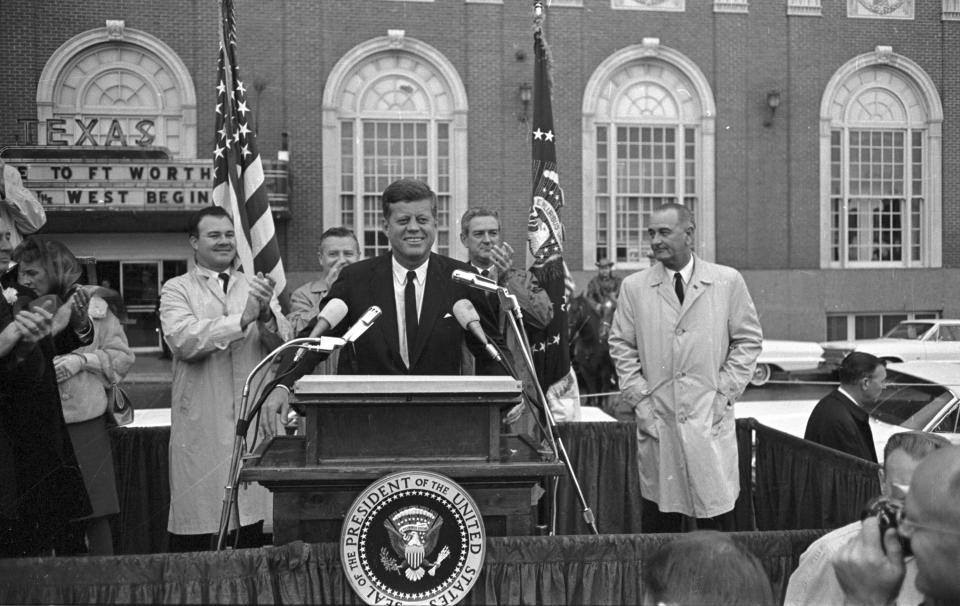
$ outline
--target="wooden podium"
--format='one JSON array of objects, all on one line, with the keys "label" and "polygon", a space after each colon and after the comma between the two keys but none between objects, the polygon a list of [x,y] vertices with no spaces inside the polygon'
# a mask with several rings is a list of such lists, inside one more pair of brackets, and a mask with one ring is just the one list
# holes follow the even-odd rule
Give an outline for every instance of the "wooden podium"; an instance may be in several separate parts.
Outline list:
[{"label": "wooden podium", "polygon": [[417,469],[449,476],[468,491],[480,509],[488,536],[530,535],[535,532],[541,478],[563,474],[564,465],[556,460],[546,461],[527,437],[500,433],[501,411],[520,402],[520,382],[508,377],[440,376],[331,376],[313,375],[304,377],[294,385],[295,401],[305,412],[305,436],[277,436],[244,461],[240,481],[258,481],[274,493],[274,544],[300,540],[311,542],[338,542],[343,517],[361,491],[376,479],[393,472]]}]

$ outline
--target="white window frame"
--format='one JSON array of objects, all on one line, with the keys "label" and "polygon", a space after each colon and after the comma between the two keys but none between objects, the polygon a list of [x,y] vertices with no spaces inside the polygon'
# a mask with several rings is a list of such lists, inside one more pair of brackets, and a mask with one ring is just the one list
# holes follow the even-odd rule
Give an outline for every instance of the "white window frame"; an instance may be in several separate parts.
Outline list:
[{"label": "white window frame", "polygon": [[[354,121],[354,137],[360,136],[361,145],[363,119],[382,120],[430,120],[430,162],[428,182],[433,189],[437,190],[436,175],[436,125],[440,120],[449,123],[449,211],[448,225],[442,227],[449,229],[449,256],[456,258],[466,258],[466,251],[459,239],[457,222],[469,204],[467,137],[467,95],[462,80],[451,62],[435,48],[421,41],[405,37],[403,30],[390,30],[389,35],[372,39],[358,45],[342,56],[329,75],[322,96],[323,201],[322,212],[324,228],[340,225],[342,215],[341,200],[341,123],[346,120]],[[362,101],[363,87],[380,82],[389,75],[371,68],[382,58],[393,64],[392,73],[417,82],[421,89],[429,92],[429,111],[409,113],[365,111],[358,106]],[[356,230],[358,238],[362,238],[362,191],[355,189],[354,224],[346,226]],[[361,156],[354,155],[354,181],[359,177],[357,168],[361,163]]]},{"label": "white window frame", "polygon": [[[46,62],[38,83],[37,96],[38,140],[42,144],[47,140],[46,120],[66,116],[63,108],[56,106],[55,100],[66,70],[71,67],[76,58],[100,44],[127,45],[140,49],[165,67],[180,97],[180,106],[176,116],[180,118],[178,138],[179,147],[173,155],[177,159],[197,159],[197,110],[195,89],[190,73],[185,64],[175,52],[161,40],[147,33],[122,26],[118,27],[103,27],[84,32],[72,38],[60,46]],[[156,120],[157,145],[161,145],[165,119],[170,117],[169,112],[161,112],[156,115],[142,117]],[[137,66],[121,64],[119,67],[137,71]],[[84,118],[83,108],[78,108],[75,118]],[[153,74],[144,73],[140,76],[149,81]],[[118,111],[118,115],[131,115],[126,111]],[[158,90],[163,87],[156,85]]]},{"label": "white window frame", "polygon": [[[862,54],[850,60],[838,69],[826,86],[821,103],[820,136],[820,264],[822,268],[839,269],[851,269],[869,267],[914,267],[933,268],[942,266],[942,187],[941,183],[943,110],[938,91],[932,80],[921,67],[911,60],[893,52],[890,46],[878,46],[874,52]],[[909,126],[923,131],[923,173],[922,177],[923,213],[920,222],[922,248],[919,262],[910,261],[909,250],[899,262],[846,261],[846,248],[841,241],[841,257],[837,262],[832,259],[831,222],[831,135],[834,130],[843,129],[842,146],[847,149],[848,128],[888,128],[884,123],[864,124],[851,123],[848,119],[849,104],[857,99],[860,92],[869,87],[883,87],[891,72],[899,80],[912,87],[912,96],[918,104],[904,109],[911,117],[907,124],[900,125],[905,129]],[[844,152],[842,176],[846,179],[849,166]],[[910,212],[910,188],[905,191],[906,212]],[[902,98],[899,92],[890,88],[886,92]],[[845,231],[841,233],[842,242],[848,235]],[[841,213],[846,214],[846,207],[842,206]]]},{"label": "white window frame", "polygon": [[[669,73],[669,77],[683,81],[687,90],[677,100],[682,112],[676,126],[693,127],[696,131],[697,175],[695,215],[695,250],[700,257],[710,261],[714,261],[716,249],[715,222],[715,127],[716,107],[712,90],[706,77],[693,61],[678,51],[661,45],[658,39],[648,38],[641,43],[620,50],[603,61],[592,74],[585,88],[582,111],[583,119],[582,142],[582,247],[583,269],[592,268],[597,260],[597,213],[594,202],[597,198],[597,127],[604,125],[614,129],[618,126],[658,126],[664,123],[655,121],[616,122],[610,106],[619,93],[634,85],[638,78],[648,78],[652,72]],[[649,261],[642,257],[635,263],[618,263],[618,269],[630,270],[649,266]],[[611,231],[607,242],[611,250],[616,251],[615,233]],[[611,206],[608,215],[613,230],[615,205],[611,194]],[[677,192],[678,201],[683,201],[683,190]],[[681,129],[677,134],[681,143],[683,139]]]}]

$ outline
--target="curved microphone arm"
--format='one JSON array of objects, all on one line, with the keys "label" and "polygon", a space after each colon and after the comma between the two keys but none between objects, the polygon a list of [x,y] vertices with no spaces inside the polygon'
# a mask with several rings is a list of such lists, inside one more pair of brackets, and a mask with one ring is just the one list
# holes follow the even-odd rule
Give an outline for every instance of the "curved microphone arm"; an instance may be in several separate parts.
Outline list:
[{"label": "curved microphone arm", "polygon": [[251,411],[247,412],[247,405],[250,388],[253,378],[282,352],[294,348],[301,348],[308,345],[323,345],[324,340],[331,344],[330,353],[346,344],[342,339],[331,337],[304,337],[290,340],[277,347],[255,366],[247,376],[242,392],[236,432],[222,508],[218,534],[215,548],[219,551],[223,549],[229,526],[230,515],[234,511],[237,500],[237,486],[239,479],[240,463],[245,445],[247,430],[251,421],[260,409],[270,390],[266,390]]}]

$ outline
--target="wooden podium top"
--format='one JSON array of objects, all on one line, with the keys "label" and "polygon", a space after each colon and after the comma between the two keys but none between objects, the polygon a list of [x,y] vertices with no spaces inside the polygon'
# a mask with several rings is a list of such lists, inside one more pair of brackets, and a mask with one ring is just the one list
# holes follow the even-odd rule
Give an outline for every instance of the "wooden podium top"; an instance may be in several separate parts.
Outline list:
[{"label": "wooden podium top", "polygon": [[415,375],[306,375],[294,384],[293,393],[298,396],[342,398],[344,396],[380,396],[426,394],[447,395],[454,396],[472,394],[482,394],[495,397],[499,396],[520,397],[521,385],[519,381],[508,376]]}]

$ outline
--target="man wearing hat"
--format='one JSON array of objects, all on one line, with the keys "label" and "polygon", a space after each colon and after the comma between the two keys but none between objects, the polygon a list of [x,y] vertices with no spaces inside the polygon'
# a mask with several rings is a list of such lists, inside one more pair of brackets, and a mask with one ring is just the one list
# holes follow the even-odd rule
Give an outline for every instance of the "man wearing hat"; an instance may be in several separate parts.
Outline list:
[{"label": "man wearing hat", "polygon": [[615,263],[607,257],[601,257],[597,262],[598,274],[591,279],[587,286],[586,295],[587,298],[598,312],[602,315],[601,309],[604,303],[608,300],[615,302],[619,295],[622,278],[612,275],[612,269]]}]

